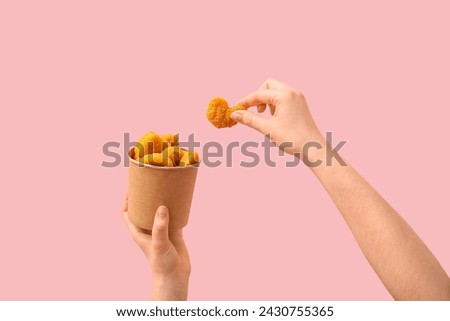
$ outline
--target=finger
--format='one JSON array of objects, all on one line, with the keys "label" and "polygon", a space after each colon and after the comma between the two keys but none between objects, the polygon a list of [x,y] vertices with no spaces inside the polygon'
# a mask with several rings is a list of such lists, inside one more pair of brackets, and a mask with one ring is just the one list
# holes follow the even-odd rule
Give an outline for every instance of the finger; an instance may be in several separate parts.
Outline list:
[{"label": "finger", "polygon": [[168,209],[164,206],[160,206],[157,210],[154,220],[152,231],[152,246],[154,253],[159,254],[163,254],[170,248],[169,233],[169,216]]},{"label": "finger", "polygon": [[255,106],[265,104],[271,104],[276,106],[278,102],[280,93],[278,90],[270,89],[263,89],[265,90],[260,90],[252,93],[240,100],[238,104],[240,104],[244,106],[245,107]]},{"label": "finger", "polygon": [[183,236],[182,230],[180,229],[181,230],[169,231],[169,236],[170,240],[174,246],[179,255],[188,257],[189,256],[188,252]]},{"label": "finger", "polygon": [[125,224],[132,235],[133,237],[136,235],[140,234],[144,234],[151,235],[151,231],[140,228],[134,225],[129,218],[128,212],[123,212],[123,213],[122,217]]},{"label": "finger", "polygon": [[128,209],[128,191],[125,196],[124,200],[122,204],[121,211],[122,213],[127,211]]},{"label": "finger", "polygon": [[284,90],[288,89],[292,89],[290,86],[278,80],[272,78],[268,78],[260,87],[259,90],[270,89]]},{"label": "finger", "polygon": [[133,224],[131,222],[128,215],[128,192],[127,192],[123,201],[120,212],[121,215],[125,224],[130,232],[132,232],[132,233],[136,231],[136,226]]},{"label": "finger", "polygon": [[128,192],[127,192],[123,201],[120,212],[125,223],[129,231],[133,233],[133,232],[137,232],[137,227],[133,224],[131,222],[128,215]]},{"label": "finger", "polygon": [[257,109],[259,113],[263,113],[266,109],[266,106],[268,105],[262,104],[261,104],[257,106]]},{"label": "finger", "polygon": [[252,112],[245,110],[240,110],[232,113],[230,117],[234,120],[247,126],[257,130],[265,135],[268,131],[269,120],[258,115]]},{"label": "finger", "polygon": [[274,105],[269,105],[270,111],[272,116],[273,116],[276,110]]},{"label": "finger", "polygon": [[184,242],[183,233],[182,229],[178,229],[174,230],[169,230],[169,238],[172,243],[177,250],[180,246],[184,246]]}]

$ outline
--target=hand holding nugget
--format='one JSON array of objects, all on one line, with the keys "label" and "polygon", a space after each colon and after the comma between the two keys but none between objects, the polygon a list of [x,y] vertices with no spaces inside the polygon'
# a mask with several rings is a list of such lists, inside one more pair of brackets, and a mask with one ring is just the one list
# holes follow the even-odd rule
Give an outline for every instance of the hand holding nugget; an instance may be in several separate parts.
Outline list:
[{"label": "hand holding nugget", "polygon": [[356,170],[348,164],[343,165],[337,162],[328,163],[326,147],[327,143],[319,131],[310,113],[304,96],[296,90],[277,80],[269,79],[255,92],[248,95],[239,102],[245,107],[257,106],[259,112],[263,112],[269,105],[272,117],[267,119],[246,110],[236,111],[230,116],[235,120],[259,131],[264,134],[271,133],[271,139],[278,145],[287,142],[293,142],[293,148],[284,148],[287,152],[300,153],[307,142],[317,142],[321,148],[315,148],[314,158],[322,161],[319,165],[309,167],[324,187],[340,212],[368,261],[386,288],[396,300],[450,300],[450,279],[436,258],[410,226]]},{"label": "hand holding nugget", "polygon": [[259,113],[265,112],[267,106],[269,106],[272,117],[268,119],[246,110],[240,110],[231,114],[231,118],[236,121],[255,129],[265,135],[270,133],[272,141],[278,146],[284,143],[291,143],[292,147],[286,146],[281,146],[285,152],[293,154],[302,152],[303,146],[310,141],[320,142],[324,141],[323,137],[315,123],[310,112],[304,96],[298,91],[292,88],[286,84],[274,79],[268,79],[261,85],[259,89],[243,98],[238,102],[246,109],[251,106],[256,106]]}]

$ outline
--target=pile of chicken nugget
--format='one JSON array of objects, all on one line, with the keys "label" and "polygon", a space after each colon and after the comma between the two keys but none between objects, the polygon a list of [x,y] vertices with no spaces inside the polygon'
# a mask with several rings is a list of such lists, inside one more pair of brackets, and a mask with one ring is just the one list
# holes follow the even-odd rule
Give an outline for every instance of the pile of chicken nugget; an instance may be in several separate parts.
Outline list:
[{"label": "pile of chicken nugget", "polygon": [[134,148],[134,159],[139,162],[145,164],[164,167],[184,167],[197,164],[199,163],[199,155],[194,151],[186,150],[179,147],[178,135],[169,134],[159,135],[154,132],[149,132],[144,135],[136,144]]}]

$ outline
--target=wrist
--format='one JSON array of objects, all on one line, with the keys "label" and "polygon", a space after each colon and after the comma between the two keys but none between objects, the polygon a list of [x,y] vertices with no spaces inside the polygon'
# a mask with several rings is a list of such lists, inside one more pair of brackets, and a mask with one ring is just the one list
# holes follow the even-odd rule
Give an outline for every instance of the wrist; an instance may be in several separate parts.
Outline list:
[{"label": "wrist", "polygon": [[162,301],[166,300],[173,301],[178,301],[187,300],[189,279],[189,275],[157,275],[153,276],[152,283],[151,300]]},{"label": "wrist", "polygon": [[302,156],[302,160],[306,166],[310,168],[313,173],[317,174],[317,172],[326,169],[342,167],[344,168],[348,166],[347,162],[343,159],[338,151],[344,145],[345,141],[340,143],[333,146],[331,144],[331,140],[329,141],[323,137],[321,140],[316,141],[312,148],[305,154],[305,152]]},{"label": "wrist", "polygon": [[309,167],[314,166],[315,163],[325,158],[323,153],[326,149],[326,141],[324,137],[319,133],[316,134],[308,136],[307,138],[303,138],[299,144],[297,145],[301,147],[296,150],[297,156],[303,161],[305,165]]}]

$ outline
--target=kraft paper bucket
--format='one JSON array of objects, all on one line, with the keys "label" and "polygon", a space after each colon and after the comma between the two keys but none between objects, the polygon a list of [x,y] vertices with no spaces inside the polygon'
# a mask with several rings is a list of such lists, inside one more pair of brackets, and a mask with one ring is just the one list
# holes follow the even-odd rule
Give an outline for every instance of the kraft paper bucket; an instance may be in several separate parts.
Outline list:
[{"label": "kraft paper bucket", "polygon": [[157,208],[161,205],[167,206],[169,212],[169,229],[173,230],[185,227],[188,223],[189,215],[199,163],[193,166],[181,167],[162,167],[144,164],[140,164],[134,159],[134,147],[129,150],[129,159],[130,163],[129,170],[128,199],[128,214],[131,222],[138,227],[148,230],[152,229],[154,218]]}]

